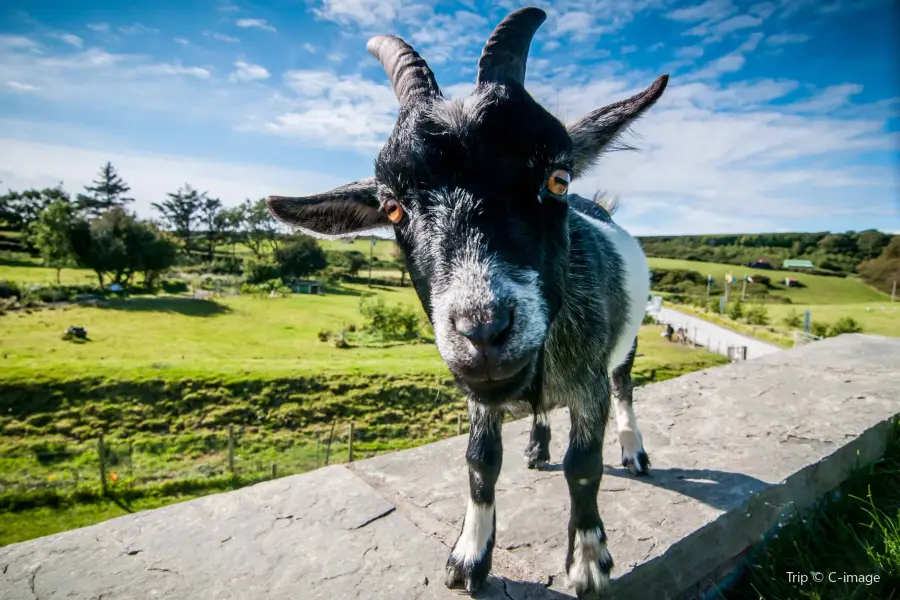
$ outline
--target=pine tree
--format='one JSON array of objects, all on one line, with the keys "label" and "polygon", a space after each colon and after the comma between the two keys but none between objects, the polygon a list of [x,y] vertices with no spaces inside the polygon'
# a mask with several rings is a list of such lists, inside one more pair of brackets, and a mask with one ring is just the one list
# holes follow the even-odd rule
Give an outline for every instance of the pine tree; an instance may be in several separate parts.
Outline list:
[{"label": "pine tree", "polygon": [[191,248],[192,225],[196,222],[199,212],[206,201],[206,192],[201,193],[192,188],[188,183],[175,193],[167,193],[169,199],[159,203],[152,203],[152,206],[158,210],[176,235],[184,242],[184,252],[189,252]]},{"label": "pine tree", "polygon": [[108,162],[100,171],[100,179],[93,181],[94,186],[85,186],[86,194],[77,194],[77,208],[90,217],[97,217],[113,206],[123,206],[127,203],[135,201],[134,199],[123,195],[131,189],[118,174],[112,164]]}]

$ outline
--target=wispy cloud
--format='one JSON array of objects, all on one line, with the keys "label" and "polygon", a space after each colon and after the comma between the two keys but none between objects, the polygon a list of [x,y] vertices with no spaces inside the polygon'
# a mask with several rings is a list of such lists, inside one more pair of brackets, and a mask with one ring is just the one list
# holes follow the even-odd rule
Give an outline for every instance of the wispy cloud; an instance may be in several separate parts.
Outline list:
[{"label": "wispy cloud", "polygon": [[671,20],[683,22],[712,21],[723,19],[736,11],[736,8],[730,0],[707,0],[701,4],[678,8],[667,13],[665,17]]},{"label": "wispy cloud", "polygon": [[183,46],[188,46],[190,43],[187,39],[178,37],[174,38],[173,37],[173,41]]},{"label": "wispy cloud", "polygon": [[241,39],[229,35],[217,32],[203,31],[202,33],[205,37],[209,37],[217,41],[228,43],[239,43]]},{"label": "wispy cloud", "polygon": [[29,84],[15,81],[8,81],[7,84],[8,87],[14,90],[22,92],[31,92],[38,91],[40,88]]},{"label": "wispy cloud", "polygon": [[625,55],[625,54],[629,54],[637,51],[639,46],[631,44],[633,45],[628,45],[621,48],[620,50],[620,54]]},{"label": "wispy cloud", "polygon": [[27,37],[19,35],[0,35],[0,48],[7,49],[13,49],[36,50],[39,46],[39,44],[33,40]]},{"label": "wispy cloud", "polygon": [[262,66],[248,63],[240,60],[233,63],[236,69],[230,76],[230,80],[238,82],[243,82],[264,80],[269,78],[270,74],[268,70]]},{"label": "wispy cloud", "polygon": [[775,34],[771,35],[766,38],[766,44],[776,46],[788,44],[796,44],[805,42],[809,40],[810,36],[806,34],[798,33],[793,34],[789,33],[782,34]]},{"label": "wispy cloud", "polygon": [[235,24],[240,28],[256,28],[272,32],[276,32],[276,28],[268,23],[266,19],[252,18],[244,18],[235,20]]},{"label": "wispy cloud", "polygon": [[140,23],[135,23],[128,26],[119,27],[118,30],[121,34],[130,36],[151,34],[155,34],[159,33],[159,29],[148,27]]},{"label": "wispy cloud", "polygon": [[58,33],[54,33],[49,36],[58,39],[69,45],[80,49],[83,45],[83,41],[80,37],[73,34]]},{"label": "wispy cloud", "polygon": [[87,24],[87,28],[95,32],[105,33],[110,31],[110,25],[105,22],[98,22],[96,23],[91,23]]}]

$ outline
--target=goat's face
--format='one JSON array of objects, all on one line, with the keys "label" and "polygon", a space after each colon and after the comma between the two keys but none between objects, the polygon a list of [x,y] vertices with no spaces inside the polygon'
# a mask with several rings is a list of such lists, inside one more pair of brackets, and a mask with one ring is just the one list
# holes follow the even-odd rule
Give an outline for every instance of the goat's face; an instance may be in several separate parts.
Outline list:
[{"label": "goat's face", "polygon": [[533,377],[550,323],[563,302],[569,246],[567,194],[568,182],[590,166],[610,142],[661,95],[667,78],[661,77],[646,92],[591,113],[568,128],[536,103],[524,89],[524,67],[529,41],[546,16],[539,9],[529,8],[512,13],[494,32],[479,63],[478,86],[468,98],[451,101],[443,99],[426,63],[403,41],[386,35],[372,39],[367,47],[385,66],[401,105],[398,122],[376,161],[375,176],[313,197],[269,197],[269,209],[283,222],[320,236],[341,236],[385,226],[393,227],[417,293],[434,327],[439,352],[462,384],[482,402],[503,402],[521,393]]}]

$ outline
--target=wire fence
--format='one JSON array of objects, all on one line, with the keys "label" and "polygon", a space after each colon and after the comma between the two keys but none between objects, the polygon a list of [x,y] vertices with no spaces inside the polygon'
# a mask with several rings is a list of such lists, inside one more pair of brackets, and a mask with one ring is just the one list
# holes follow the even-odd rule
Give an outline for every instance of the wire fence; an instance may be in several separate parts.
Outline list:
[{"label": "wire fence", "polygon": [[[159,493],[163,494],[229,487],[306,472],[331,464],[351,462],[414,444],[409,442],[363,440],[352,424],[334,422],[325,436],[270,440],[232,426],[226,430],[191,437],[189,442],[174,436],[134,439],[100,438],[80,444],[47,443],[20,450],[8,449],[0,456],[0,510],[50,503],[46,498],[86,495],[93,497],[114,493],[143,495]],[[467,420],[460,412],[456,417],[456,434],[462,434],[467,428]]]}]

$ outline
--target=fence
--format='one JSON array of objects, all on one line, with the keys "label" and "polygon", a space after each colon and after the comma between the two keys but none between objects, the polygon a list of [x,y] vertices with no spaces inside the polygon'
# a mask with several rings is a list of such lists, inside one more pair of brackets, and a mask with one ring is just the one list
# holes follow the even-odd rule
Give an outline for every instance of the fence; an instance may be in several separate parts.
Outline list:
[{"label": "fence", "polygon": [[[0,453],[0,509],[51,503],[46,497],[108,494],[113,491],[137,495],[164,494],[221,489],[305,472],[331,464],[348,462],[431,441],[427,438],[384,441],[361,440],[353,424],[334,421],[325,435],[311,438],[296,437],[271,439],[267,436],[247,434],[239,427],[231,426],[224,431],[190,437],[169,435],[134,440],[102,437],[83,443],[44,442],[28,447],[7,448]],[[456,413],[456,434],[462,434],[467,428],[463,414]]]}]

